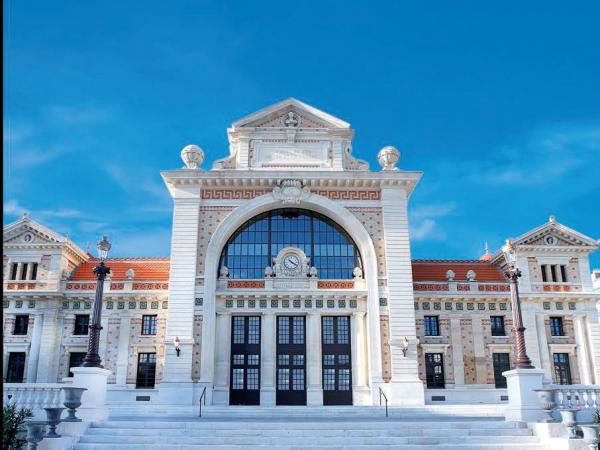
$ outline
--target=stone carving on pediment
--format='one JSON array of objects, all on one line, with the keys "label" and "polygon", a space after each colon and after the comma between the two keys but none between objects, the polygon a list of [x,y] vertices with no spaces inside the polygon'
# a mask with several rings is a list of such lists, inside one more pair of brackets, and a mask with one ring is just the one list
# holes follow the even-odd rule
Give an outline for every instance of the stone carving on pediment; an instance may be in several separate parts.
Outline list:
[{"label": "stone carving on pediment", "polygon": [[223,170],[228,169],[235,169],[237,165],[236,162],[236,147],[231,143],[229,148],[230,152],[230,156],[220,159],[216,160],[213,164],[213,169],[219,169]]},{"label": "stone carving on pediment", "polygon": [[273,190],[274,199],[281,200],[283,204],[299,204],[302,200],[306,200],[310,195],[310,191],[308,187],[304,186],[301,180],[288,179],[284,180],[279,180],[277,185]]},{"label": "stone carving on pediment", "polygon": [[523,244],[531,245],[550,246],[573,246],[577,244],[566,240],[557,236],[551,233],[541,236],[539,236],[530,240],[523,242]]},{"label": "stone carving on pediment", "polygon": [[282,113],[281,111],[275,116],[271,116],[262,122],[246,125],[258,128],[319,128],[321,129],[326,128],[330,128],[329,124],[321,123],[295,111],[292,109]]}]

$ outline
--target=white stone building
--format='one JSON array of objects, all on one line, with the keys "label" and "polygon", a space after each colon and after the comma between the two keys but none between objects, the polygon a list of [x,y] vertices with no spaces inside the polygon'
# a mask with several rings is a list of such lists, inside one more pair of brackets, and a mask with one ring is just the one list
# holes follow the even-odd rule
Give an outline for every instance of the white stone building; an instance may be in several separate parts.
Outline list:
[{"label": "white stone building", "polygon": [[[474,260],[411,260],[407,212],[408,200],[422,174],[397,169],[399,153],[388,146],[377,155],[383,169],[371,172],[366,163],[352,157],[353,128],[347,123],[291,98],[234,122],[228,130],[230,156],[216,162],[211,170],[202,170],[203,152],[193,145],[182,150],[185,168],[161,172],[174,203],[170,258],[113,258],[105,262],[113,270],[105,285],[100,352],[105,367],[111,371],[108,401],[142,401],[182,404],[196,403],[205,387],[209,404],[311,405],[336,404],[368,405],[378,403],[380,387],[394,404],[506,402],[505,380],[500,374],[512,365],[511,309],[508,288],[501,271],[501,252]],[[63,237],[26,216],[4,227],[4,381],[53,382],[64,380],[85,354],[95,282],[92,270],[97,260]],[[599,243],[551,219],[516,239],[527,348],[534,365],[544,370],[548,380],[560,383],[600,384],[600,328],[596,306],[600,297],[592,284],[588,257]]]}]

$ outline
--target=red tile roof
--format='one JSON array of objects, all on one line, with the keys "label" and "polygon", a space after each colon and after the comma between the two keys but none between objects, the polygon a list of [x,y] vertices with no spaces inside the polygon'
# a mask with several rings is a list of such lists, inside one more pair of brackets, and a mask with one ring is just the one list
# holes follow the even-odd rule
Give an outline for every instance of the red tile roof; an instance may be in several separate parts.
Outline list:
[{"label": "red tile roof", "polygon": [[470,270],[476,271],[476,281],[489,282],[506,282],[505,278],[500,270],[488,261],[474,260],[423,260],[417,259],[412,261],[413,281],[447,281],[447,270],[453,270],[455,274],[454,280],[459,281],[467,281],[466,273]]},{"label": "red tile roof", "polygon": [[[169,281],[170,258],[165,257],[163,258],[109,258],[104,262],[112,270],[112,276],[111,280],[116,281],[127,280],[126,271],[131,268],[135,273],[133,280],[138,281]],[[98,264],[99,259],[93,258],[78,266],[70,277],[70,281],[95,280],[95,276],[92,269]]]}]

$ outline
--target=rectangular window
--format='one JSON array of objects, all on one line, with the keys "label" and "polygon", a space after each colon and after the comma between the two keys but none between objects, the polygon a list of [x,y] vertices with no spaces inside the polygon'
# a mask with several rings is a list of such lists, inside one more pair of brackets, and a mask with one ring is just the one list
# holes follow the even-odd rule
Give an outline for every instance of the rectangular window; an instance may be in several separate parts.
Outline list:
[{"label": "rectangular window", "polygon": [[550,265],[551,274],[552,282],[556,282],[557,280],[557,278],[556,265]]},{"label": "rectangular window", "polygon": [[30,279],[32,280],[36,280],[37,277],[38,263],[33,263],[32,266],[31,276]]},{"label": "rectangular window", "polygon": [[425,336],[439,336],[439,329],[438,316],[425,316],[424,319],[424,332]]},{"label": "rectangular window", "polygon": [[425,358],[426,380],[427,388],[434,389],[443,389],[445,386],[444,374],[443,359],[443,353],[426,353]]},{"label": "rectangular window", "polygon": [[333,322],[334,318],[330,316],[326,317],[323,317],[322,321],[323,327],[323,335],[322,339],[324,344],[334,344],[334,339]]},{"label": "rectangular window", "polygon": [[136,388],[154,388],[155,383],[156,361],[156,353],[140,353],[138,356],[138,367],[136,383]]},{"label": "rectangular window", "polygon": [[13,263],[11,269],[10,279],[12,280],[16,280],[17,278],[18,263]]},{"label": "rectangular window", "polygon": [[6,383],[23,383],[25,365],[26,353],[24,352],[9,352]]},{"label": "rectangular window", "polygon": [[492,316],[490,317],[491,327],[491,335],[494,336],[506,336],[504,322],[504,317],[502,316]]},{"label": "rectangular window", "polygon": [[554,353],[553,356],[554,369],[555,379],[554,381],[558,384],[565,385],[572,384],[570,368],[569,359],[568,353]]},{"label": "rectangular window", "polygon": [[547,266],[545,265],[541,265],[541,270],[542,280],[543,282],[547,282],[547,274],[546,270]]},{"label": "rectangular window", "polygon": [[84,352],[71,352],[69,355],[69,366],[68,377],[73,377],[73,373],[71,372],[71,368],[76,367],[80,367],[83,363],[84,357],[85,359],[86,353]]},{"label": "rectangular window", "polygon": [[564,336],[563,320],[562,317],[550,317],[550,327],[551,335],[554,336]]},{"label": "rectangular window", "polygon": [[142,315],[142,335],[156,335],[157,329],[157,315]]},{"label": "rectangular window", "polygon": [[88,315],[76,315],[75,318],[75,322],[73,334],[76,335],[87,335],[89,331],[89,322],[90,316]]},{"label": "rectangular window", "polygon": [[29,315],[17,315],[15,318],[14,328],[13,331],[13,335],[27,335],[28,331],[29,317]]},{"label": "rectangular window", "polygon": [[567,278],[566,266],[565,265],[561,265],[560,268],[561,273],[563,282],[567,282],[568,281]]},{"label": "rectangular window", "polygon": [[510,370],[509,353],[493,353],[493,366],[495,382],[495,388],[506,388],[507,386],[506,378],[501,374],[504,372]]},{"label": "rectangular window", "polygon": [[26,280],[26,276],[27,272],[28,263],[23,263],[21,267],[21,271],[19,279],[22,280]]}]

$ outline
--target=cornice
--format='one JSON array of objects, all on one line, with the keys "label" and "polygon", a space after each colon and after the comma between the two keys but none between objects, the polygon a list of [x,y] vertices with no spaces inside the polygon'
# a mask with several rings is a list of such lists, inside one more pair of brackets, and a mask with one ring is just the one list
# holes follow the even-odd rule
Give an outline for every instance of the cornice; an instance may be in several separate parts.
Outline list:
[{"label": "cornice", "polygon": [[303,184],[310,189],[324,188],[339,189],[363,189],[404,188],[410,194],[422,176],[422,172],[391,171],[379,172],[346,170],[342,171],[317,171],[299,170],[295,171],[285,170],[272,171],[264,170],[257,171],[249,170],[229,170],[205,171],[186,169],[162,171],[161,175],[172,195],[176,196],[176,188],[197,186],[201,189],[222,188],[274,188],[281,179],[297,179],[302,180]]}]

